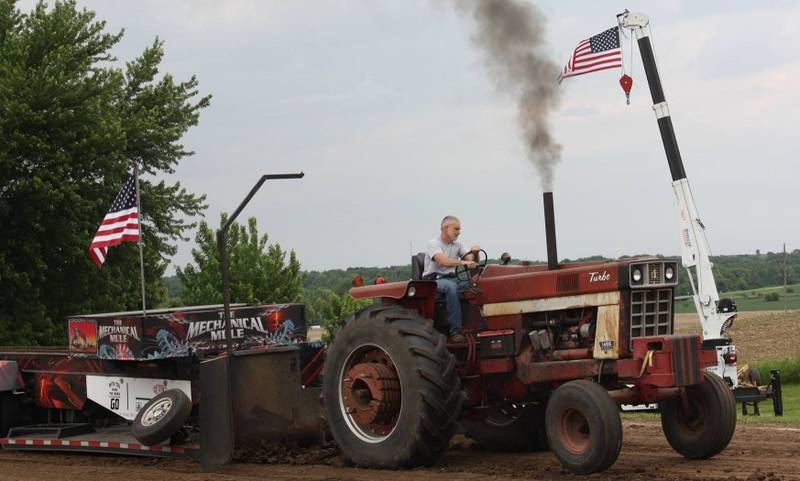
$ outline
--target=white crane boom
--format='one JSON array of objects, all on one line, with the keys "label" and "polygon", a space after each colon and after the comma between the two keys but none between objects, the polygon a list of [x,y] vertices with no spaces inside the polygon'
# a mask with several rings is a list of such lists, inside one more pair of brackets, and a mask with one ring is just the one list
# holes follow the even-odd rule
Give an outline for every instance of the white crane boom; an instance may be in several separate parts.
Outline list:
[{"label": "white crane boom", "polygon": [[672,185],[679,212],[682,264],[686,270],[692,290],[692,297],[702,328],[704,345],[717,348],[718,365],[712,369],[733,387],[738,386],[735,348],[726,332],[730,327],[736,314],[735,303],[726,299],[720,299],[712,269],[713,265],[710,259],[710,250],[704,226],[699,217],[693,195],[686,175],[672,124],[668,106],[662,88],[648,29],[649,17],[640,13],[634,13],[626,11],[618,16],[620,30],[626,29],[636,36],[653,102],[653,109],[655,113],[673,180]]}]

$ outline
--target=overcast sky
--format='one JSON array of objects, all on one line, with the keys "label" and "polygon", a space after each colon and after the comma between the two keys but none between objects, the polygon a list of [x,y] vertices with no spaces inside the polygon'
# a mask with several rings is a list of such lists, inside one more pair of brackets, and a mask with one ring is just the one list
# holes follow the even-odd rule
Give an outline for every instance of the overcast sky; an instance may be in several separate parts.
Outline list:
[{"label": "overcast sky", "polygon": [[[404,264],[438,232],[440,218],[449,213],[461,217],[464,243],[479,243],[495,258],[504,250],[519,258],[546,258],[540,181],[520,142],[514,99],[497,91],[487,73],[482,53],[473,46],[474,20],[456,11],[447,0],[343,1],[169,0],[79,1],[79,5],[95,10],[111,32],[125,27],[126,34],[115,52],[121,61],[132,58],[159,36],[167,45],[162,70],[182,79],[197,74],[202,92],[214,97],[184,141],[197,155],[184,160],[174,176],[191,191],[208,195],[207,220],[216,228],[220,211],[233,211],[261,174],[305,171],[304,180],[268,182],[241,215],[257,217],[260,229],[287,249],[295,249],[305,269]],[[800,96],[800,44],[796,38],[800,7],[796,2],[686,1],[637,2],[632,6],[650,16],[654,47],[688,177],[715,254],[732,254],[800,248],[796,120]],[[626,68],[635,81],[629,107],[617,82],[622,72],[612,70],[565,80],[561,109],[551,117],[554,134],[564,148],[554,184],[559,257],[573,258],[598,254],[679,253],[678,219],[669,172],[638,51],[625,39]],[[546,38],[554,60],[563,65],[579,41],[614,25],[626,2],[537,2],[547,18]],[[191,260],[191,243],[181,243],[173,262],[182,266]],[[18,4],[24,11],[34,3],[27,0]]]}]

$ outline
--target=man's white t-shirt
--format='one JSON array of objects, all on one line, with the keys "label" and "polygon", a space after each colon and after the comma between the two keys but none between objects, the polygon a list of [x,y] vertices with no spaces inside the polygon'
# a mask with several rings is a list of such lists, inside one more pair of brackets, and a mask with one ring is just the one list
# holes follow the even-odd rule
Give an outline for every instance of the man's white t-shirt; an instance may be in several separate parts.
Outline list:
[{"label": "man's white t-shirt", "polygon": [[458,241],[454,241],[448,244],[444,243],[440,236],[430,240],[427,247],[424,262],[424,268],[423,277],[433,273],[440,275],[451,275],[455,273],[455,267],[445,267],[432,260],[434,255],[441,253],[450,258],[459,259],[470,251]]}]

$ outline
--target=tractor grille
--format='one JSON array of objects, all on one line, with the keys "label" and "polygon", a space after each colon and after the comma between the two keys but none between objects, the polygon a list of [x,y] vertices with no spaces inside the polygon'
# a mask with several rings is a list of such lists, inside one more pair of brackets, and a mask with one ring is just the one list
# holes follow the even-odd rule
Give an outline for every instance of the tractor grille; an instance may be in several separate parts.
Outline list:
[{"label": "tractor grille", "polygon": [[647,265],[648,269],[648,284],[652,285],[656,284],[660,284],[664,283],[663,272],[663,263],[651,263]]},{"label": "tractor grille", "polygon": [[[653,290],[635,290],[631,292],[631,338],[661,335],[668,335],[672,333],[672,289]],[[651,275],[652,269],[647,274]]]}]

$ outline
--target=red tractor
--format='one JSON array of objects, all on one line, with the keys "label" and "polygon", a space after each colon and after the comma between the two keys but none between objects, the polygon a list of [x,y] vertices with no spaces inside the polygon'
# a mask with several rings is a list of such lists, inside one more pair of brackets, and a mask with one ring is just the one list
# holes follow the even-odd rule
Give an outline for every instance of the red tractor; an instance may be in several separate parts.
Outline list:
[{"label": "red tractor", "polygon": [[392,468],[433,464],[445,451],[458,422],[462,421],[468,435],[487,448],[519,451],[550,448],[563,466],[574,473],[586,474],[604,470],[615,463],[623,441],[619,405],[658,402],[664,432],[670,445],[685,458],[702,459],[716,455],[727,446],[735,430],[736,412],[734,398],[722,379],[704,370],[717,362],[715,349],[703,349],[700,336],[673,334],[673,291],[677,284],[678,262],[659,258],[631,258],[614,261],[557,264],[551,194],[545,194],[549,265],[487,265],[484,251],[480,268],[470,274],[471,288],[463,292],[462,310],[467,343],[447,345],[443,302],[437,298],[436,282],[418,278],[407,281],[355,287],[349,292],[356,299],[375,299],[375,303],[347,319],[335,334],[327,353],[323,379],[324,400],[330,429],[344,456],[358,466]]}]

